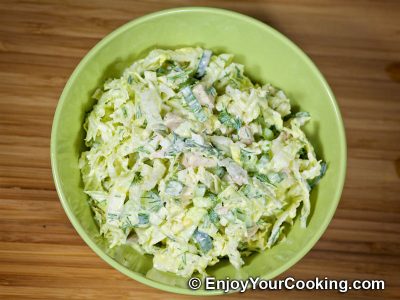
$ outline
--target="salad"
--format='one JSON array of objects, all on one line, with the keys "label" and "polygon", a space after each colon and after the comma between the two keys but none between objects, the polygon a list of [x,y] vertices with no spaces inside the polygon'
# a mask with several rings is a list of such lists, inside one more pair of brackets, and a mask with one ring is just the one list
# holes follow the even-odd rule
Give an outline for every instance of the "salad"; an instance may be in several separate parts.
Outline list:
[{"label": "salad", "polygon": [[153,50],[145,58],[135,62],[125,70],[120,78],[107,80],[93,95],[97,102],[87,116],[84,125],[87,150],[82,153],[79,163],[86,193],[101,233],[109,242],[109,248],[126,243],[143,253],[152,254],[154,268],[186,277],[195,273],[206,274],[206,268],[226,257],[236,269],[244,264],[243,257],[267,249],[285,238],[285,230],[298,214],[302,226],[306,227],[310,210],[310,191],[325,173],[327,164],[316,158],[313,148],[301,128],[311,118],[308,112],[291,112],[290,102],[285,92],[269,84],[260,85],[251,81],[244,73],[244,66],[234,62],[232,54],[213,54],[210,50],[199,48],[184,48],[175,50]]}]

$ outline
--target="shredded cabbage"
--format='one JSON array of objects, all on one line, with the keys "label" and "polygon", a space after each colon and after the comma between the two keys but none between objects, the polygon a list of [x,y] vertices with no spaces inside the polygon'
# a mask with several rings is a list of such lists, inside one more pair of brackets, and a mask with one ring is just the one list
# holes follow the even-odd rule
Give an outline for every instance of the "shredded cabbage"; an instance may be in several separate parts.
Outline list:
[{"label": "shredded cabbage", "polygon": [[120,78],[108,80],[94,95],[97,102],[87,117],[84,125],[88,150],[82,153],[79,163],[86,193],[101,232],[109,241],[111,247],[127,243],[144,252],[154,255],[154,268],[187,277],[196,272],[205,274],[207,266],[215,265],[222,257],[228,257],[233,266],[240,268],[243,264],[243,257],[255,251],[263,251],[284,238],[284,231],[299,214],[302,227],[306,227],[310,209],[310,191],[326,171],[326,164],[316,158],[313,148],[301,128],[311,118],[307,112],[292,113],[289,99],[284,92],[268,84],[261,86],[251,81],[244,73],[244,66],[234,62],[231,54],[214,55],[211,51],[198,48],[184,48],[176,50],[155,50],[126,69]]}]

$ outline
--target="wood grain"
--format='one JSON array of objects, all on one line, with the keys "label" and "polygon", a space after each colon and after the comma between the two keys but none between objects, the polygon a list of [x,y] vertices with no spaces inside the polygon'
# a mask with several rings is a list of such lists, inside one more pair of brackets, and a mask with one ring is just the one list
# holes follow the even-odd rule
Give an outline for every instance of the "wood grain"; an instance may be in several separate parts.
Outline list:
[{"label": "wood grain", "polygon": [[245,13],[273,26],[297,43],[316,63],[326,77],[337,97],[345,122],[348,144],[348,169],[346,182],[340,205],[330,226],[316,246],[297,264],[280,277],[293,276],[299,279],[312,278],[316,276],[343,279],[383,279],[387,282],[385,291],[352,291],[344,295],[334,291],[315,292],[295,291],[260,291],[224,296],[237,299],[260,299],[268,297],[272,299],[347,298],[354,299],[400,299],[400,52],[400,1],[232,1],[161,1],[105,1],[35,1],[0,1],[0,299],[107,299],[111,298],[132,299],[184,299],[189,298],[159,291],[131,280],[110,267],[92,252],[79,237],[68,220],[59,202],[52,180],[49,153],[50,133],[53,114],[61,91],[73,69],[84,55],[105,35],[133,18],[162,9],[189,5],[222,7]]}]

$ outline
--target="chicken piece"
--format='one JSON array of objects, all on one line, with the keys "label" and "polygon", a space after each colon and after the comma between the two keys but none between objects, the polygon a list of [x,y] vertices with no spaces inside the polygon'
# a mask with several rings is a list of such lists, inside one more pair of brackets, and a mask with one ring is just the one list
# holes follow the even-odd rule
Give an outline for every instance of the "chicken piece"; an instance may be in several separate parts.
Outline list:
[{"label": "chicken piece", "polygon": [[247,171],[240,166],[230,158],[224,158],[220,163],[220,165],[226,168],[228,173],[231,177],[234,182],[239,185],[247,184],[248,182],[248,176]]},{"label": "chicken piece", "polygon": [[192,89],[193,94],[202,106],[205,106],[212,110],[214,107],[214,98],[213,96],[208,94],[202,84],[196,84]]},{"label": "chicken piece", "polygon": [[184,122],[184,119],[178,115],[173,113],[167,113],[164,118],[164,123],[166,127],[173,131],[180,125]]},{"label": "chicken piece", "polygon": [[217,161],[213,158],[208,158],[203,156],[199,153],[191,152],[187,152],[183,154],[182,164],[187,168],[192,167],[192,168],[201,166],[205,168],[212,168],[217,166]]},{"label": "chicken piece", "polygon": [[254,140],[253,134],[249,126],[243,126],[239,129],[238,133],[240,141],[247,145],[253,144]]}]

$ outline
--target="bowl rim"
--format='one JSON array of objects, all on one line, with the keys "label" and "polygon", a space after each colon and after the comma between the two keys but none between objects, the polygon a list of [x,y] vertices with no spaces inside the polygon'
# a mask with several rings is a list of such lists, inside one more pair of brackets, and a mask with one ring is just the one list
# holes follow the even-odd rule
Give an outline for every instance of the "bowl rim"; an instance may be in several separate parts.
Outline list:
[{"label": "bowl rim", "polygon": [[240,21],[249,23],[262,29],[281,41],[293,50],[307,65],[318,78],[328,95],[335,114],[339,130],[340,149],[339,153],[342,159],[339,162],[338,183],[337,188],[332,198],[333,206],[319,228],[303,249],[297,253],[289,260],[278,268],[266,275],[260,276],[265,279],[271,279],[286,271],[300,260],[307,254],[320,238],[325,231],[335,213],[340,200],[345,180],[347,160],[347,149],[345,132],[342,117],[339,108],[332,91],[323,75],[309,57],[294,43],[280,32],[259,20],[249,16],[233,11],[219,8],[195,6],[189,6],[163,10],[151,13],[132,20],[114,30],[98,42],[83,58],[79,63],[69,78],[62,92],[57,105],[53,120],[51,134],[50,152],[52,173],[57,193],[63,208],[73,226],[80,236],[91,249],[106,262],[118,271],[135,280],[146,285],[165,291],[180,294],[206,296],[225,294],[221,291],[206,291],[201,289],[197,291],[169,285],[155,281],[145,277],[145,275],[133,271],[122,265],[109,256],[94,242],[84,229],[70,207],[63,191],[61,182],[58,171],[56,144],[57,139],[56,135],[60,121],[60,117],[62,108],[65,104],[68,92],[79,73],[85,66],[90,59],[106,44],[115,37],[136,25],[157,18],[172,14],[181,13],[207,13],[234,18]]}]

